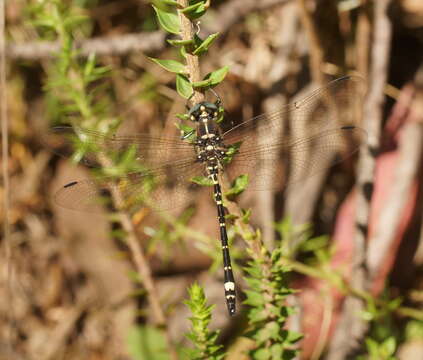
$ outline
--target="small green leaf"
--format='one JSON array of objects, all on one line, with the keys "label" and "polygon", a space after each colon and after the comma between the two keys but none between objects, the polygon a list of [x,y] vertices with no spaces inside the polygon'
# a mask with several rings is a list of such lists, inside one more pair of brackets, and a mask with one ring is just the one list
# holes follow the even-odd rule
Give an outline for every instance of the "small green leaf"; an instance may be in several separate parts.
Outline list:
[{"label": "small green leaf", "polygon": [[225,164],[229,164],[232,160],[234,156],[238,153],[242,143],[241,141],[240,141],[233,144],[230,144],[227,149],[225,155],[223,159],[223,161]]},{"label": "small green leaf", "polygon": [[226,75],[229,69],[228,65],[223,67],[206,75],[205,79],[210,80],[212,84],[211,86],[213,86],[217,85],[221,82],[222,82]]},{"label": "small green leaf", "polygon": [[193,19],[195,19],[201,17],[206,12],[207,8],[204,2],[198,2],[198,3],[188,6],[181,10],[181,12],[185,14],[188,18]]},{"label": "small green leaf", "polygon": [[238,219],[238,216],[234,214],[225,214],[225,220],[229,222],[233,222]]},{"label": "small green leaf", "polygon": [[229,198],[233,198],[238,195],[242,193],[246,188],[248,184],[249,180],[248,179],[248,175],[243,174],[243,175],[238,176],[235,180],[232,186],[225,194],[225,196]]},{"label": "small green leaf", "polygon": [[395,298],[388,303],[388,308],[390,311],[394,311],[395,310],[400,306],[403,301],[403,299],[399,297],[398,297],[396,298]]},{"label": "small green leaf", "polygon": [[282,359],[282,357],[284,350],[283,345],[279,343],[275,343],[277,344],[273,344],[270,348],[270,352],[271,352],[272,359]]},{"label": "small green leaf", "polygon": [[193,88],[206,88],[213,87],[217,85],[222,82],[226,75],[229,69],[228,65],[223,67],[206,75],[202,81],[200,81],[192,83]]},{"label": "small green leaf", "polygon": [[189,119],[189,115],[187,114],[176,114],[175,116],[179,119],[185,121]]},{"label": "small green leaf", "polygon": [[242,209],[242,215],[241,219],[243,223],[247,224],[249,223],[252,212],[251,209],[245,210]]},{"label": "small green leaf", "polygon": [[89,20],[89,17],[85,15],[74,15],[64,20],[63,25],[68,31],[70,31],[74,29],[83,23]]},{"label": "small green leaf", "polygon": [[212,86],[211,80],[209,79],[205,80],[199,81],[198,82],[194,82],[192,83],[192,87],[198,89],[202,89],[207,88]]},{"label": "small green leaf", "polygon": [[247,299],[243,302],[244,304],[249,305],[253,307],[260,307],[264,306],[265,302],[265,301],[261,293],[253,291],[247,290],[244,291],[244,292],[247,297]]},{"label": "small green leaf", "polygon": [[176,12],[168,12],[158,8],[153,5],[153,7],[156,13],[159,22],[162,28],[168,32],[174,34],[178,35],[180,32],[180,24],[179,17]]},{"label": "small green leaf", "polygon": [[187,40],[169,39],[167,39],[167,42],[172,45],[175,46],[182,46],[189,45],[194,43],[194,40],[191,39]]},{"label": "small green leaf", "polygon": [[406,338],[408,342],[414,339],[418,339],[423,338],[423,321],[415,320],[411,320],[406,324],[405,337]]},{"label": "small green leaf", "polygon": [[292,330],[289,330],[287,334],[286,341],[288,341],[290,343],[295,343],[301,339],[303,338],[303,334],[300,333]]},{"label": "small green leaf", "polygon": [[180,130],[184,132],[190,132],[194,131],[194,128],[191,127],[187,125],[180,123],[175,125],[177,126],[176,127]]},{"label": "small green leaf", "polygon": [[181,46],[183,47],[180,47],[180,54],[185,60],[187,56],[187,52],[185,46]]},{"label": "small green leaf", "polygon": [[186,70],[185,65],[177,61],[173,60],[163,60],[149,57],[149,59],[165,69],[170,72],[182,74],[186,74]]},{"label": "small green leaf", "polygon": [[189,80],[186,76],[177,73],[176,78],[176,88],[178,93],[183,97],[187,99],[192,95],[193,91],[192,85],[191,84]]},{"label": "small green leaf", "polygon": [[195,129],[189,126],[182,123],[178,123],[174,125],[181,131],[181,135],[184,140],[193,140],[196,138]]},{"label": "small green leaf", "polygon": [[248,316],[249,318],[250,323],[258,322],[261,321],[265,321],[267,318],[267,313],[261,308],[252,308],[249,312]]},{"label": "small green leaf", "polygon": [[219,33],[215,33],[210,35],[203,41],[202,41],[200,45],[194,50],[192,54],[195,55],[200,55],[208,51],[208,49],[217,37],[218,37]]},{"label": "small green leaf", "polygon": [[270,349],[266,348],[261,348],[257,349],[256,348],[253,352],[252,350],[253,358],[253,359],[258,360],[267,360],[272,359],[271,356]]},{"label": "small green leaf", "polygon": [[366,346],[370,354],[376,355],[378,352],[378,343],[374,340],[370,338],[365,338]]},{"label": "small green leaf", "polygon": [[381,345],[382,351],[383,351],[383,355],[388,356],[392,355],[395,353],[396,349],[396,341],[394,337],[393,336],[389,336]]},{"label": "small green leaf", "polygon": [[176,0],[160,0],[160,2],[166,5],[175,6],[179,6],[179,5]]},{"label": "small green leaf", "polygon": [[95,67],[96,63],[96,57],[95,53],[90,53],[86,61],[83,74],[85,78],[89,76],[93,71]]},{"label": "small green leaf", "polygon": [[193,177],[189,180],[192,182],[202,186],[213,186],[213,182],[210,178],[202,176],[196,176],[194,177]]},{"label": "small green leaf", "polygon": [[43,27],[51,29],[55,30],[54,29],[56,28],[57,24],[55,20],[56,19],[46,18],[40,18],[32,21],[33,26],[39,27]]}]

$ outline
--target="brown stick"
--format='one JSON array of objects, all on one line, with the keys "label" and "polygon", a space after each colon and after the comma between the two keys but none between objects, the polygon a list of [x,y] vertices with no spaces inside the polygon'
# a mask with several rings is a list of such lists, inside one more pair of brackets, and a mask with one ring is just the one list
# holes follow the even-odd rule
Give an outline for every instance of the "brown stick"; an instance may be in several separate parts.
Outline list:
[{"label": "brown stick", "polygon": [[[249,225],[240,220],[242,218],[241,211],[237,204],[232,202],[228,202],[227,206],[230,212],[237,216],[236,224],[239,228],[242,236],[245,239],[251,239],[247,243],[253,251],[257,256],[262,256],[262,249],[263,245],[260,239],[256,234],[253,228]],[[194,56],[198,59],[189,63],[187,63],[187,67],[190,77],[199,76],[199,68],[198,57]],[[181,22],[182,32],[188,36],[192,30],[192,25],[190,20]],[[222,185],[223,194],[225,191],[228,187],[227,179],[220,175],[219,174],[220,182]],[[186,0],[177,0],[181,6],[184,6],[189,2]],[[184,27],[188,27],[188,29],[184,29]]]},{"label": "brown stick", "polygon": [[[75,47],[79,52],[80,55],[85,57],[92,53],[99,55],[123,55],[127,53],[139,51],[143,52],[156,51],[161,50],[164,46],[165,34],[161,31],[148,33],[130,34],[102,37],[76,42]],[[6,51],[7,57],[12,58],[26,60],[34,60],[44,58],[48,58],[59,52],[61,48],[61,42],[50,42],[45,41],[41,42],[35,42],[20,44],[11,44],[7,46]]]},{"label": "brown stick", "polygon": [[293,1],[291,0],[261,0],[259,1],[255,0],[234,0],[225,2],[218,10],[220,15],[208,26],[204,29],[206,33],[219,32],[225,32],[229,30],[234,25],[242,20],[246,16],[250,13],[254,11],[266,9],[275,6],[284,4]]},{"label": "brown stick", "polygon": [[306,6],[306,0],[297,0],[300,12],[302,23],[306,32],[309,43],[310,53],[310,68],[313,81],[320,86],[322,86],[324,82],[323,71],[324,53],[319,39],[317,35],[318,33],[311,16]]},{"label": "brown stick", "polygon": [[[384,88],[387,81],[388,61],[389,57],[391,34],[391,26],[387,13],[391,0],[380,0],[374,3],[374,41],[371,52],[372,56],[368,95],[364,104],[363,125],[368,134],[368,143],[362,145],[359,169],[357,209],[356,220],[356,233],[354,244],[354,255],[351,273],[353,277],[351,281],[352,287],[364,290],[366,277],[364,265],[365,259],[367,228],[375,165],[375,155],[379,148],[383,106],[384,102]],[[352,350],[359,346],[367,328],[367,324],[357,315],[364,307],[364,302],[350,296],[345,299],[342,314],[329,349],[328,360],[345,359]]]},{"label": "brown stick", "polygon": [[7,306],[9,310],[5,316],[9,327],[6,333],[5,346],[5,353],[12,357],[13,355],[12,343],[14,334],[12,323],[14,320],[14,306],[12,284],[13,267],[12,250],[10,240],[10,192],[9,169],[9,124],[7,114],[7,82],[5,49],[6,45],[5,28],[5,0],[0,2],[0,103],[2,150],[2,169],[3,191],[3,243],[5,262],[3,270],[1,275],[4,275],[6,286],[5,294]]},{"label": "brown stick", "polygon": [[[310,221],[315,208],[315,205],[318,199],[319,190],[322,186],[325,179],[326,173],[322,171],[300,184],[296,184],[289,189],[286,200],[286,210],[290,215],[294,224],[303,224]],[[313,85],[322,86],[324,83],[323,69],[324,61],[324,54],[313,19],[306,6],[306,0],[297,0],[298,7],[303,28],[304,28],[309,45],[309,55],[310,53],[309,64]],[[310,161],[307,157],[313,157],[313,151],[303,153],[304,162]],[[303,136],[310,135],[306,133],[307,128],[305,126]],[[327,160],[328,164],[330,160],[328,156]],[[295,242],[291,245],[295,246]]]},{"label": "brown stick", "polygon": [[[128,53],[140,51],[143,52],[151,52],[163,50],[166,45],[164,41],[166,34],[161,31],[147,32],[114,36],[107,36],[84,40],[76,43],[76,47],[80,52],[80,56],[87,56],[92,53],[99,55],[124,55]],[[204,33],[208,33],[219,32],[223,33],[227,31],[237,22],[250,13],[254,11],[266,9],[272,6],[282,5],[292,0],[264,0],[260,1],[252,0],[235,0],[224,4],[219,9],[219,15],[209,27],[204,27]],[[27,60],[37,60],[51,57],[60,50],[60,44],[57,42],[49,42],[30,42],[19,44],[9,44],[6,48],[6,54],[9,58]]]},{"label": "brown stick", "polygon": [[[123,211],[119,211],[119,219],[121,224],[127,235],[126,240],[136,267],[138,273],[147,292],[147,298],[158,326],[164,330],[168,349],[172,360],[177,360],[178,356],[168,330],[166,318],[160,304],[159,296],[151,271],[150,266],[142,248],[140,239],[132,221],[129,215]],[[113,201],[116,206],[124,203],[122,195],[116,185],[111,190]],[[100,155],[99,160],[103,167],[109,167],[113,164],[109,159]]]},{"label": "brown stick", "polygon": [[[189,79],[191,83],[201,81],[201,74],[200,69],[199,60],[198,56],[190,54],[187,50],[186,59],[187,67],[189,75]],[[181,36],[182,40],[193,40],[195,33],[192,22],[185,14],[178,10],[179,17],[181,25]],[[194,93],[191,99],[192,104],[198,103],[204,100],[204,94],[199,91],[194,89]],[[177,0],[177,1],[181,8],[184,8],[188,6],[188,0]]]},{"label": "brown stick", "polygon": [[369,16],[368,11],[368,4],[367,0],[362,0],[362,6],[361,6],[358,18],[357,26],[356,59],[357,65],[357,69],[363,78],[367,79],[368,75],[369,60],[370,38],[370,34],[371,28]]}]

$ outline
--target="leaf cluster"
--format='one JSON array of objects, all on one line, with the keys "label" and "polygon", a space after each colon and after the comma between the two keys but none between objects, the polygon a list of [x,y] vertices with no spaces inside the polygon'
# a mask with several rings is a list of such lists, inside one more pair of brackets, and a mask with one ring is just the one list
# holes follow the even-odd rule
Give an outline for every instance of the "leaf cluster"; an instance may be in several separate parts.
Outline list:
[{"label": "leaf cluster", "polygon": [[[250,289],[245,292],[247,298],[244,303],[249,306],[248,315],[250,330],[247,334],[248,337],[255,341],[256,347],[250,353],[251,359],[264,360],[291,359],[296,356],[297,352],[294,345],[301,339],[302,335],[293,331],[286,329],[286,320],[293,311],[286,303],[286,297],[294,291],[288,287],[286,279],[289,269],[281,264],[282,254],[281,249],[276,249],[270,256],[265,249],[262,249],[263,256],[259,258],[254,258],[245,269],[248,275],[245,279]],[[268,264],[264,264],[267,260],[271,260]]]},{"label": "leaf cluster", "polygon": [[[194,21],[204,15],[209,6],[209,0],[190,0],[187,7],[181,8],[177,2],[172,0],[155,0],[153,6],[159,23],[162,28],[170,34],[181,35],[181,26],[179,13]],[[228,67],[226,66],[209,73],[201,81],[195,82],[191,82],[189,78],[189,73],[185,63],[175,60],[149,58],[154,62],[168,71],[176,74],[176,91],[183,97],[187,99],[193,94],[194,89],[201,91],[214,87],[221,83],[225,77],[228,71]],[[195,33],[192,39],[169,39],[168,43],[178,48],[182,59],[186,59],[187,55],[200,56],[206,54],[211,46],[220,34],[214,33],[203,39]]]},{"label": "leaf cluster", "polygon": [[85,120],[91,126],[97,125],[97,119],[106,117],[109,112],[109,99],[105,97],[101,80],[105,80],[110,72],[110,68],[106,66],[99,66],[93,53],[84,62],[80,59],[74,45],[75,33],[83,23],[87,22],[88,18],[82,14],[82,10],[78,9],[70,4],[56,0],[45,0],[32,9],[32,22],[41,33],[41,37],[48,30],[49,36],[60,42],[61,48],[48,68],[48,79],[46,87],[51,112],[58,118],[62,120],[64,116],[68,117],[68,122],[81,124]]},{"label": "leaf cluster", "polygon": [[212,305],[207,305],[207,300],[205,296],[204,291],[198,284],[194,283],[189,289],[190,299],[185,302],[192,312],[192,316],[190,317],[191,325],[191,331],[186,336],[194,344],[195,348],[186,350],[189,359],[194,360],[201,360],[206,359],[215,360],[219,360],[223,359],[225,355],[222,350],[223,346],[217,344],[217,339],[219,335],[219,331],[210,331],[208,328],[211,318],[211,313],[214,306]]}]

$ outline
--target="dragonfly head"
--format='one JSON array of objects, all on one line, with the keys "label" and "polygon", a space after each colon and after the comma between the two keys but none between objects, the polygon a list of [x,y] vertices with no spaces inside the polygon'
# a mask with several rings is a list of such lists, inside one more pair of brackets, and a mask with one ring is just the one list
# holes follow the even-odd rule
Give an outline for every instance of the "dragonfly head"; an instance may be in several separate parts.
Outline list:
[{"label": "dragonfly head", "polygon": [[216,119],[219,113],[219,109],[217,105],[213,103],[207,102],[200,102],[194,106],[189,110],[188,115],[191,120],[195,122],[199,122],[203,120],[212,120]]}]

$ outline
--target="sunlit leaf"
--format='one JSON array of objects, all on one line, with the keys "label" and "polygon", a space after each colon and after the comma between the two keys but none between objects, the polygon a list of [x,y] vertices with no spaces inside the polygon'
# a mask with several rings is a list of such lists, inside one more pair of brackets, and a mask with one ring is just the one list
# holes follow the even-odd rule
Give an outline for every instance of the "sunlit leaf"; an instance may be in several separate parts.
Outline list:
[{"label": "sunlit leaf", "polygon": [[210,35],[203,41],[202,41],[200,45],[193,51],[193,55],[200,55],[208,51],[208,49],[217,37],[218,37],[219,33],[215,33]]},{"label": "sunlit leaf", "polygon": [[184,74],[186,73],[186,69],[185,65],[177,61],[169,59],[170,60],[165,60],[148,57],[151,60],[168,71],[171,72],[175,73]]},{"label": "sunlit leaf", "polygon": [[204,2],[203,3],[202,1],[195,4],[188,6],[181,10],[181,12],[185,14],[188,18],[193,19],[195,19],[201,17],[206,12],[207,8],[207,7]]},{"label": "sunlit leaf", "polygon": [[183,97],[187,99],[192,95],[193,91],[192,85],[191,84],[189,80],[186,76],[177,73],[176,78],[176,88],[178,93]]},{"label": "sunlit leaf", "polygon": [[162,28],[168,32],[173,34],[177,34],[177,36],[180,32],[180,23],[178,14],[176,12],[171,12],[165,11],[156,7],[153,4],[153,7],[156,13],[159,22]]},{"label": "sunlit leaf", "polygon": [[210,178],[203,176],[195,176],[190,179],[192,182],[202,186],[213,186],[213,182]]},{"label": "sunlit leaf", "polygon": [[211,82],[211,86],[213,86],[217,85],[221,82],[222,82],[226,75],[229,69],[228,65],[223,67],[210,73],[205,76],[205,80],[210,80]]},{"label": "sunlit leaf", "polygon": [[249,182],[248,175],[244,174],[239,176],[238,176],[233,183],[232,187],[225,193],[225,197],[232,198],[242,193],[246,188]]}]

